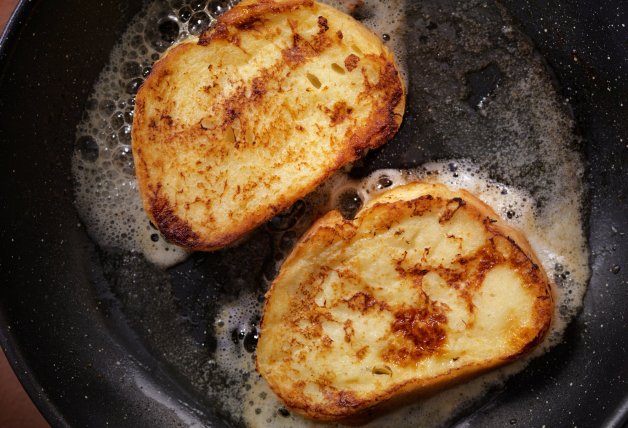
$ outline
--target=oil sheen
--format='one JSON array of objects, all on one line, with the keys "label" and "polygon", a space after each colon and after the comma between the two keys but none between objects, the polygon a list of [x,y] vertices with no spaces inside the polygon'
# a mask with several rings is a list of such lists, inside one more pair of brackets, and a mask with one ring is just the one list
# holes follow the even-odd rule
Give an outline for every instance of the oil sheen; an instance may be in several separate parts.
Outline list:
[{"label": "oil sheen", "polygon": [[584,233],[585,191],[580,145],[567,105],[558,97],[550,75],[539,56],[499,5],[480,1],[426,0],[419,3],[401,0],[328,1],[368,25],[394,51],[409,91],[405,122],[392,142],[328,180],[316,191],[230,249],[204,254],[190,254],[166,242],[150,224],[142,207],[134,175],[130,137],[135,93],[161,54],[174,43],[209,28],[218,16],[233,6],[231,1],[152,1],[132,20],[96,83],[77,131],[73,168],[77,209],[100,251],[105,277],[128,322],[152,351],[179,374],[195,391],[214,403],[218,416],[237,426],[319,426],[286,410],[255,371],[255,348],[265,292],[300,235],[325,211],[337,208],[348,218],[378,192],[415,180],[439,182],[475,193],[509,223],[524,231],[553,282],[556,298],[554,321],[545,341],[530,356],[374,421],[369,426],[434,427],[446,425],[480,402],[510,377],[561,340],[563,331],[580,309],[589,275],[587,246]]}]

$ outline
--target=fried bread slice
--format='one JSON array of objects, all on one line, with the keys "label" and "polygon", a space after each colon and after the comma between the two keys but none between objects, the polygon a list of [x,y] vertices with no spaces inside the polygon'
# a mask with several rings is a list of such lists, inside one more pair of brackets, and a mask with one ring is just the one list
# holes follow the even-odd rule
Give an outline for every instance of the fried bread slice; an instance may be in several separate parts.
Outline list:
[{"label": "fried bread slice", "polygon": [[212,250],[231,244],[251,230],[287,208],[312,190],[335,171],[356,159],[367,150],[382,145],[394,135],[400,124],[405,104],[405,93],[393,56],[376,35],[351,17],[329,6],[309,0],[260,0],[242,2],[224,14],[208,32],[173,47],[158,61],[137,94],[132,135],[137,178],[145,209],[151,220],[169,241],[194,250]]},{"label": "fried bread slice", "polygon": [[508,225],[487,205],[465,190],[454,191],[441,184],[411,183],[387,191],[365,205],[354,220],[344,220],[338,211],[331,211],[316,222],[299,242],[285,262],[267,294],[257,351],[257,369],[277,395],[292,409],[311,418],[323,420],[352,419],[385,402],[413,398],[510,361],[527,352],[540,342],[550,326],[553,308],[553,297],[547,276],[525,237],[517,230]]}]

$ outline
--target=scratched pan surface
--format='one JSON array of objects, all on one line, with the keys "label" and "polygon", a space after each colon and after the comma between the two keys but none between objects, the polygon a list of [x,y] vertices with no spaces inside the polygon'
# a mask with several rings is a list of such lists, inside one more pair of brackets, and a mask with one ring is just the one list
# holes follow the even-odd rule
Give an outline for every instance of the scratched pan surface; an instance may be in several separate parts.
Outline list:
[{"label": "scratched pan surface", "polygon": [[[29,393],[53,426],[228,426],[229,420],[198,386],[199,367],[212,355],[214,345],[207,327],[215,315],[215,299],[247,287],[261,287],[274,253],[268,228],[262,228],[241,246],[213,254],[196,254],[179,266],[161,272],[138,258],[129,273],[128,255],[106,255],[87,235],[75,209],[70,164],[75,131],[94,82],[130,19],[141,9],[141,1],[23,1],[4,33],[0,47],[0,241],[1,245],[0,342]],[[587,161],[588,204],[587,210],[592,276],[582,312],[567,329],[563,342],[452,423],[457,426],[622,427],[628,414],[627,313],[628,303],[627,258],[628,126],[628,11],[623,1],[555,1],[506,1],[502,4],[543,55],[573,113],[584,141],[580,147]],[[371,153],[352,172],[357,176],[382,167],[412,167],[433,159],[460,157],[480,158],[490,135],[474,109],[468,109],[464,142],[450,137],[458,132],[454,122],[437,121],[429,108],[461,88],[447,85],[447,65],[411,82],[406,120],[398,136],[385,149]],[[443,66],[421,46],[445,37],[457,38],[456,33],[447,34],[447,10],[461,5],[443,0],[440,12],[437,2],[426,1],[408,7],[408,70],[432,70]],[[471,105],[495,89],[501,71],[490,66],[468,75],[464,98]],[[468,11],[489,33],[500,15],[494,3],[487,1]],[[449,51],[453,62],[472,61],[455,50]],[[433,20],[420,19],[431,6]]]}]

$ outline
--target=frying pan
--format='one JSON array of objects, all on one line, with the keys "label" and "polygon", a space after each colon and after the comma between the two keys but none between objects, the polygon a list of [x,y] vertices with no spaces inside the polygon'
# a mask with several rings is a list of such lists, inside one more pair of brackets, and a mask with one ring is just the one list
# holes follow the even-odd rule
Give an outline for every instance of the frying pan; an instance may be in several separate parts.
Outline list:
[{"label": "frying pan", "polygon": [[[192,321],[187,329],[170,328],[170,337],[188,336],[200,355],[211,352],[211,345],[197,340],[211,314],[212,294],[228,268],[212,266],[215,283],[198,279],[198,270],[209,272],[213,256],[197,255],[167,272],[155,271],[138,259],[133,285],[114,275],[119,265],[91,241],[75,209],[70,165],[75,131],[91,89],[112,48],[131,19],[142,7],[141,1],[111,0],[103,2],[71,0],[60,2],[37,0],[21,2],[0,41],[0,239],[1,245],[0,344],[30,396],[53,426],[229,426],[221,410],[194,387],[187,374],[173,366],[163,351],[156,352],[144,322],[163,327],[171,310]],[[627,256],[628,130],[628,8],[623,0],[596,0],[522,1],[506,0],[501,3],[536,46],[555,75],[562,97],[567,100],[583,137],[588,183],[587,223],[592,275],[582,311],[567,329],[562,343],[540,358],[452,424],[459,426],[623,427],[628,419],[628,309]],[[404,158],[395,150],[372,152],[360,166],[365,169],[419,163],[439,151]],[[120,298],[121,290],[132,285],[141,288],[143,281],[163,284],[150,292],[157,296],[147,308],[145,301]],[[420,122],[420,110],[409,110],[402,134]],[[245,283],[261,273],[253,271]],[[259,252],[264,257],[262,237]]]}]

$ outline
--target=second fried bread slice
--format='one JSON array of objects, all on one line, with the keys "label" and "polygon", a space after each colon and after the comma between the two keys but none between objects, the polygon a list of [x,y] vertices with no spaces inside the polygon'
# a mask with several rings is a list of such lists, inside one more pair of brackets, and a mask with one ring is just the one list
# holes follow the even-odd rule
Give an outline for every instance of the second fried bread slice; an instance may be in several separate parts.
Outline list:
[{"label": "second fried bread slice", "polygon": [[156,64],[137,95],[133,128],[133,150],[139,187],[146,212],[167,239],[182,246],[197,250],[212,250],[232,243],[252,229],[288,207],[313,189],[335,171],[358,157],[366,150],[384,144],[395,134],[401,122],[405,99],[404,89],[392,55],[376,35],[349,16],[329,6],[309,0],[259,0],[242,2],[223,15],[208,32],[171,48]]},{"label": "second fried bread slice", "polygon": [[303,237],[285,262],[267,295],[257,353],[257,369],[281,399],[292,409],[315,419],[329,420],[350,419],[383,402],[426,392],[512,360],[533,348],[544,336],[550,325],[553,306],[551,289],[546,275],[525,237],[500,219],[493,210],[473,195],[463,190],[455,191],[438,184],[411,183],[385,192],[371,201],[359,212],[355,220],[346,220],[335,210],[322,217]]}]

